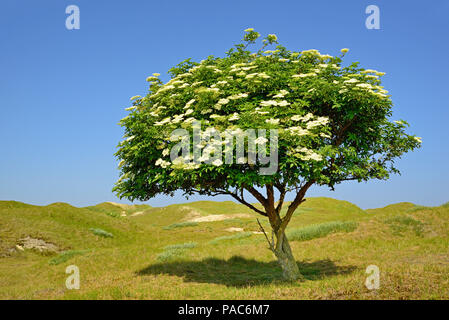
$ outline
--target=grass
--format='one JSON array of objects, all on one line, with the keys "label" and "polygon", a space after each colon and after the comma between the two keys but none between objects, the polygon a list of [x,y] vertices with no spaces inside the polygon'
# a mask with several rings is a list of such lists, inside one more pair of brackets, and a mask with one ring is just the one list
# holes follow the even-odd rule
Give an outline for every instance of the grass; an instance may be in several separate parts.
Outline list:
[{"label": "grass", "polygon": [[188,243],[183,243],[165,246],[163,252],[157,255],[157,260],[162,262],[174,260],[185,256],[187,249],[191,249],[196,247],[198,243],[194,242],[186,242]]},{"label": "grass", "polygon": [[157,260],[162,262],[174,260],[183,256],[185,256],[184,255],[186,251],[182,249],[173,249],[165,251],[157,255]]},{"label": "grass", "polygon": [[70,251],[65,251],[61,253],[55,257],[49,260],[49,264],[52,265],[58,265],[62,263],[66,262],[72,258],[73,257],[78,255],[82,255],[90,251],[88,250],[68,250]]},{"label": "grass", "polygon": [[[423,236],[424,228],[424,224],[420,221],[413,218],[409,216],[404,216],[398,215],[385,219],[385,223],[389,224],[392,230],[394,235],[403,236],[405,232],[411,230],[418,236]],[[410,210],[405,211],[410,213]]]},{"label": "grass", "polygon": [[419,205],[415,205],[415,206],[406,210],[406,212],[410,213],[413,212],[424,210],[428,209],[428,207],[423,206]]},{"label": "grass", "polygon": [[343,232],[350,232],[354,231],[357,227],[357,223],[353,221],[347,221],[345,222],[337,221],[311,225],[305,227],[292,230],[288,231],[287,236],[291,241],[305,241],[314,239],[324,237],[332,233]]},{"label": "grass", "polygon": [[117,218],[121,217],[122,214],[129,215],[138,211],[145,211],[151,208],[149,205],[129,205],[117,204],[110,202],[105,202],[92,206],[86,207],[86,209],[96,212],[100,212],[112,217]]},{"label": "grass", "polygon": [[[118,206],[110,203],[84,208],[58,203],[46,206],[35,206],[13,201],[0,201],[0,299],[264,299],[449,299],[449,206],[428,207],[419,211],[413,203],[402,203],[371,210],[363,210],[348,202],[329,198],[308,198],[298,214],[294,215],[287,230],[293,231],[300,230],[300,235],[321,235],[306,241],[290,241],[293,253],[306,280],[299,283],[283,282],[281,271],[267,245],[263,235],[257,234],[246,236],[252,231],[258,231],[257,216],[244,206],[231,202],[203,201],[157,208]],[[55,244],[60,254],[49,257],[30,250],[15,250],[15,245],[28,236]],[[249,217],[201,223],[185,227],[163,228],[188,220],[191,213],[204,215],[219,214],[249,214]],[[381,272],[380,290],[371,291],[364,287],[366,266],[376,264]],[[72,264],[78,266],[81,274],[81,286],[79,290],[65,290],[66,267]],[[313,231],[335,223],[346,226],[336,235]],[[91,232],[92,228],[109,232],[113,237],[98,236]],[[224,230],[231,227],[241,227],[245,232],[232,234]],[[108,214],[108,210],[127,214],[117,219]],[[142,215],[130,216],[131,210],[146,211]],[[343,231],[355,222],[358,228],[350,232]],[[259,217],[260,222],[269,233],[267,220]]]},{"label": "grass", "polygon": [[102,229],[98,228],[90,228],[89,230],[94,234],[98,236],[104,237],[107,238],[112,238],[113,236],[113,234],[106,231]]},{"label": "grass", "polygon": [[253,235],[252,234],[251,232],[240,232],[235,234],[227,236],[223,236],[212,239],[214,240],[209,241],[209,244],[217,244],[223,241],[236,240],[247,238]]},{"label": "grass", "polygon": [[182,222],[180,223],[175,223],[164,227],[163,229],[166,230],[172,230],[178,228],[191,227],[196,226],[199,224],[196,222]]},{"label": "grass", "polygon": [[300,207],[298,208],[297,209],[293,214],[293,216],[297,216],[308,212],[313,211],[313,208],[304,207]]},{"label": "grass", "polygon": [[164,250],[184,249],[188,249],[195,248],[198,244],[195,242],[186,242],[188,243],[183,243],[179,244],[169,245],[164,247]]}]

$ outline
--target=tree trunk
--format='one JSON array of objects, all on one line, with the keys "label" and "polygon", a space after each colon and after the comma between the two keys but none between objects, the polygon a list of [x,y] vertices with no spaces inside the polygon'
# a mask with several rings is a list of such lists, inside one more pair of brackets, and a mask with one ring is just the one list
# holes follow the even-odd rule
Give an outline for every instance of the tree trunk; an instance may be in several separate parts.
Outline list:
[{"label": "tree trunk", "polygon": [[293,255],[289,244],[284,232],[278,236],[278,244],[281,240],[282,245],[275,247],[274,253],[281,267],[283,272],[283,276],[286,280],[293,281],[300,279],[304,279],[300,272],[297,264]]}]

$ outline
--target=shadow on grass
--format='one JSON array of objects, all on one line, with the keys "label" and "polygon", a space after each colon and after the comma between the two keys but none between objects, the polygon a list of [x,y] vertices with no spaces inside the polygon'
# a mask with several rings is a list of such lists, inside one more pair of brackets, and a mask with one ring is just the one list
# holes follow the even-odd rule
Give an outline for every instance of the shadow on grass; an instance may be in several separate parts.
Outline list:
[{"label": "shadow on grass", "polygon": [[[237,256],[234,256],[228,260],[213,258],[209,258],[198,261],[178,261],[159,263],[151,265],[137,272],[138,276],[147,275],[155,275],[164,274],[184,277],[184,281],[191,282],[220,284],[237,287],[252,285],[262,285],[277,282],[283,282],[282,272],[276,261],[268,262],[262,262]],[[325,259],[312,262],[297,262],[300,271],[307,280],[315,280],[334,275],[351,273],[357,268],[354,266],[337,266],[333,261]]]}]

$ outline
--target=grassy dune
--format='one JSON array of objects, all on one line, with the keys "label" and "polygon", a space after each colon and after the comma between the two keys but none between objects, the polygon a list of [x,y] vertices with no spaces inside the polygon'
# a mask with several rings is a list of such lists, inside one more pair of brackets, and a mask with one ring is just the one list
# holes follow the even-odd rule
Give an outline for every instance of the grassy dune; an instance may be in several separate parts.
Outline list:
[{"label": "grassy dune", "polygon": [[[449,206],[421,207],[407,202],[365,211],[348,202],[325,198],[308,198],[294,215],[288,229],[294,253],[301,271],[307,279],[303,282],[290,283],[282,281],[281,272],[270,251],[256,221],[257,215],[245,207],[230,201],[222,202],[203,201],[157,208],[144,205],[130,206],[108,203],[82,208],[77,208],[61,202],[46,206],[35,206],[13,201],[0,201],[0,299],[7,299],[445,299],[449,299]],[[81,287],[78,291],[65,289],[65,267],[73,264],[79,267],[81,276]],[[57,252],[42,252],[32,249],[21,249],[21,240],[27,237],[42,240],[58,247]],[[365,287],[365,268],[373,263],[381,270],[380,289],[371,291]],[[260,219],[268,231],[268,222]],[[207,222],[191,222],[199,218]]]}]

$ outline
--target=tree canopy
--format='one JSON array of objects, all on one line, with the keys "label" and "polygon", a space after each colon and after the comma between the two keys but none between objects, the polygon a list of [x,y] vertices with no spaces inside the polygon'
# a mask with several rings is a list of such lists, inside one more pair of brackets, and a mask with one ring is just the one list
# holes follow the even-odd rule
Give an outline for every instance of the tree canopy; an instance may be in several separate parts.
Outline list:
[{"label": "tree canopy", "polygon": [[[125,139],[119,145],[116,155],[120,160],[121,176],[114,189],[119,196],[134,200],[146,200],[159,194],[173,195],[174,191],[181,190],[187,195],[195,193],[208,195],[227,194],[240,197],[238,192],[268,185],[276,186],[283,190],[296,190],[308,182],[328,186],[333,189],[336,184],[349,180],[387,179],[391,173],[399,173],[393,161],[406,152],[420,146],[421,138],[406,134],[407,121],[389,121],[392,111],[392,102],[388,93],[381,85],[382,72],[361,68],[357,62],[344,65],[343,59],[348,49],[342,49],[338,56],[322,54],[317,50],[291,51],[279,44],[275,35],[265,36],[259,49],[253,52],[248,48],[255,45],[260,35],[252,29],[247,29],[242,43],[229,50],[224,57],[210,56],[198,63],[187,59],[169,70],[171,79],[163,84],[158,74],[148,77],[149,91],[147,96],[133,96],[129,115],[120,121],[125,130]],[[237,159],[235,153],[233,163],[227,165],[220,158],[212,159],[217,146],[226,148],[224,132],[229,131],[237,135],[250,128],[277,130],[277,171],[267,175],[260,174],[261,163],[240,163],[246,159]],[[191,143],[189,154],[170,160],[170,151],[179,141],[170,135],[176,128],[183,128],[192,133],[196,123],[204,128],[199,147]],[[255,143],[264,148],[268,139],[260,138]],[[200,158],[193,156],[195,146],[200,150]],[[218,141],[217,131],[225,141]]]}]

